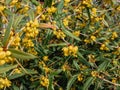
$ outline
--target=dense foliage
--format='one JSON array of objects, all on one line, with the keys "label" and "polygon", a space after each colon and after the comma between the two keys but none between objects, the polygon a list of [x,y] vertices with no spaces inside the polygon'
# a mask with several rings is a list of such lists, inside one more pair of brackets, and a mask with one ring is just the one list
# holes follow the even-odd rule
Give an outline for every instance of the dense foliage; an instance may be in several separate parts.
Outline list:
[{"label": "dense foliage", "polygon": [[42,0],[0,0],[0,90],[11,90],[120,90],[120,43],[120,0]]}]

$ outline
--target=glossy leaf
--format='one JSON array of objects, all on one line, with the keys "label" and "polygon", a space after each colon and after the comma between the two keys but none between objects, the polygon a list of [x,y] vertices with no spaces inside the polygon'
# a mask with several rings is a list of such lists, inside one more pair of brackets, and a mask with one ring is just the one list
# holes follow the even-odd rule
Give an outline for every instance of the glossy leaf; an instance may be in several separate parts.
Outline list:
[{"label": "glossy leaf", "polygon": [[83,90],[90,90],[88,89],[92,83],[94,79],[94,77],[90,77],[87,79],[86,80],[85,84],[84,82]]},{"label": "glossy leaf", "polygon": [[77,74],[71,77],[71,78],[68,82],[66,90],[70,90],[72,86],[75,82],[79,74]]},{"label": "glossy leaf", "polygon": [[19,65],[2,65],[4,66],[0,66],[0,74],[3,73],[7,72],[8,71],[17,67]]},{"label": "glossy leaf", "polygon": [[5,35],[3,40],[3,44],[5,47],[8,42],[10,36],[10,32],[12,28],[12,26],[14,22],[14,16],[16,15],[12,15],[10,18],[7,28],[5,32]]},{"label": "glossy leaf", "polygon": [[9,51],[11,51],[13,57],[20,59],[26,60],[27,59],[32,59],[37,58],[37,57],[31,54],[21,51],[13,49],[9,49]]}]

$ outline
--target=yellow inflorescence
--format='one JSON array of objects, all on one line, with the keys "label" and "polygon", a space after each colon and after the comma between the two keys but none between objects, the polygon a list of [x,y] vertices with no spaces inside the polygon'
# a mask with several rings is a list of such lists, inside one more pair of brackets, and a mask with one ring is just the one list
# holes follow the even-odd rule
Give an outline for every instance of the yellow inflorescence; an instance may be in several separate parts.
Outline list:
[{"label": "yellow inflorescence", "polygon": [[62,33],[62,30],[54,30],[53,32],[54,36],[55,34],[57,38],[60,39],[64,39],[66,36],[63,31]]},{"label": "yellow inflorescence", "polygon": [[105,45],[107,44],[101,44],[100,50],[103,50],[108,51],[110,49]]},{"label": "yellow inflorescence", "polygon": [[118,37],[118,36],[117,32],[112,32],[112,36],[111,39],[113,40]]},{"label": "yellow inflorescence", "polygon": [[53,5],[52,7],[47,8],[47,12],[50,14],[55,13],[57,9],[57,7],[56,9]]},{"label": "yellow inflorescence", "polygon": [[96,41],[96,36],[92,35],[91,35],[89,39],[84,39],[84,41],[86,44],[91,43]]},{"label": "yellow inflorescence", "polygon": [[0,5],[0,12],[4,11],[4,10],[6,7],[2,5]]},{"label": "yellow inflorescence", "polygon": [[97,71],[92,71],[91,74],[93,77],[97,77],[99,75]]},{"label": "yellow inflorescence", "polygon": [[73,34],[74,35],[77,37],[81,36],[80,35],[80,31],[74,31]]},{"label": "yellow inflorescence", "polygon": [[2,89],[6,87],[10,87],[11,85],[11,81],[10,81],[6,78],[0,78],[0,89]]},{"label": "yellow inflorescence", "polygon": [[77,57],[78,47],[76,46],[71,45],[67,47],[63,47],[63,50],[62,48],[64,55],[64,56],[68,56],[71,55]]},{"label": "yellow inflorescence", "polygon": [[48,56],[44,56],[43,59],[44,61],[48,61],[49,60]]},{"label": "yellow inflorescence", "polygon": [[33,47],[34,45],[32,41],[32,39],[33,39],[37,36],[39,32],[37,28],[39,27],[38,19],[37,21],[36,19],[33,21],[29,21],[31,22],[26,23],[26,25],[23,31],[25,32],[25,36],[22,41],[23,45],[26,47]]},{"label": "yellow inflorescence", "polygon": [[81,74],[79,74],[77,78],[78,78],[78,81],[82,81],[83,79],[83,75]]},{"label": "yellow inflorescence", "polygon": [[0,65],[2,65],[6,63],[13,62],[14,60],[11,56],[11,52],[9,51],[4,51],[3,48],[0,47]]},{"label": "yellow inflorescence", "polygon": [[36,7],[36,14],[41,14],[43,9],[41,5],[40,5]]},{"label": "yellow inflorescence", "polygon": [[48,87],[49,83],[49,79],[47,77],[43,76],[41,76],[40,79],[40,84],[45,87]]}]

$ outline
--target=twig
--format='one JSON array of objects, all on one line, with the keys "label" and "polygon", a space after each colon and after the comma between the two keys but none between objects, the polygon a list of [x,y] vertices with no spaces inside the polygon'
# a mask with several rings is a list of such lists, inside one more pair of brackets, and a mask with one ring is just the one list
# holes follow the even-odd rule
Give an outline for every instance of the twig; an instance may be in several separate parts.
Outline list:
[{"label": "twig", "polygon": [[104,81],[116,86],[120,86],[120,84],[116,83],[114,83],[106,79],[99,76],[97,77],[101,79]]},{"label": "twig", "polygon": [[28,73],[25,69],[17,59],[14,60],[18,63],[18,64],[24,71],[25,73],[31,76],[32,76],[32,75]]}]

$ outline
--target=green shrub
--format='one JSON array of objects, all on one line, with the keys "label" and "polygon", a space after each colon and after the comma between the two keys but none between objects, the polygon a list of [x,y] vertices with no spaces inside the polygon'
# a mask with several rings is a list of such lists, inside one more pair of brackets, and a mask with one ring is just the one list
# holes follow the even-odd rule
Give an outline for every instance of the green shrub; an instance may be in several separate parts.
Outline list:
[{"label": "green shrub", "polygon": [[1,0],[0,3],[0,65],[0,89],[9,90],[94,90],[112,90],[110,89],[119,90],[120,88],[120,73],[119,69],[120,61],[119,63],[120,55],[120,37],[120,5],[119,1],[115,0],[61,0],[44,0],[44,2],[40,2],[39,0]]}]

